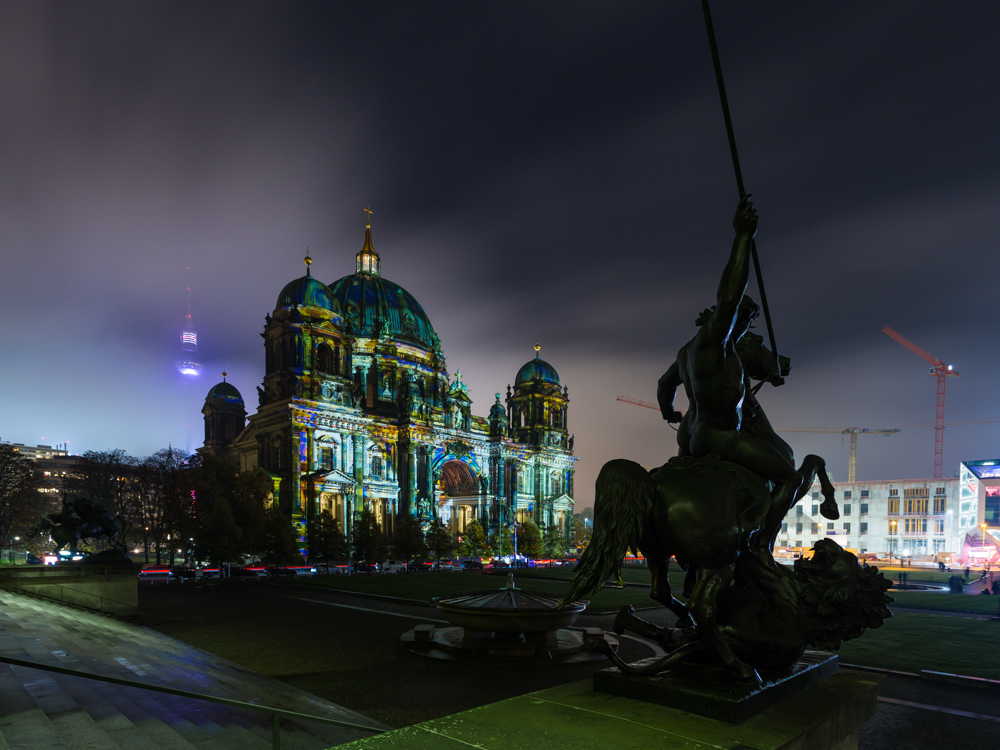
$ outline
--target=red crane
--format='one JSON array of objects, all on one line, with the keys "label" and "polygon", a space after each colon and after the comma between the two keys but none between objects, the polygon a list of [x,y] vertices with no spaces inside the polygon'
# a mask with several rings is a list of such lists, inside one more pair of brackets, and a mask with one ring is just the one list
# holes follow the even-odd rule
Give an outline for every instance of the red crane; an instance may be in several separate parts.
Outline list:
[{"label": "red crane", "polygon": [[659,406],[650,402],[630,397],[620,396],[615,399],[621,402],[628,403],[642,407],[658,411],[661,410]]},{"label": "red crane", "polygon": [[949,377],[958,377],[959,373],[951,365],[947,365],[941,360],[911,342],[887,325],[883,325],[882,332],[886,334],[932,365],[930,369],[930,374],[937,378],[937,388],[935,428],[934,478],[941,478],[943,467],[943,453],[945,398],[945,380]]}]

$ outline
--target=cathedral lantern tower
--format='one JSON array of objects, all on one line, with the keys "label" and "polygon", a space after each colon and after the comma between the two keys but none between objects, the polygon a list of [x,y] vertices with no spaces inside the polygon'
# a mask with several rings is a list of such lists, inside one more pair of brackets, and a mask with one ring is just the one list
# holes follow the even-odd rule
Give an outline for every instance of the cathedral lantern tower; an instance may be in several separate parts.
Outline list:
[{"label": "cathedral lantern tower", "polygon": [[558,527],[568,537],[572,514],[573,470],[572,439],[569,435],[567,419],[568,389],[561,385],[558,373],[553,366],[540,358],[540,345],[535,343],[535,358],[518,369],[512,393],[508,388],[507,400],[508,435],[515,443],[526,447],[526,454],[509,479],[517,497],[513,504],[520,521],[530,518],[541,528]]},{"label": "cathedral lantern tower", "polygon": [[518,443],[538,448],[543,447],[568,449],[567,419],[568,389],[560,386],[559,376],[554,367],[540,358],[540,345],[535,344],[536,357],[520,368],[516,377],[512,395],[507,398],[510,436]]}]

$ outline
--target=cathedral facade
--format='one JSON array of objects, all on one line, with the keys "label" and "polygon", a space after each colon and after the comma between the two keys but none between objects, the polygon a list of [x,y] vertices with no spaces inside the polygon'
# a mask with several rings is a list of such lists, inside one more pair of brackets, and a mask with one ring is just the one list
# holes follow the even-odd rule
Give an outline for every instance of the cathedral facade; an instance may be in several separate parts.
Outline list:
[{"label": "cathedral facade", "polygon": [[303,525],[322,511],[330,511],[348,532],[364,507],[374,511],[384,531],[390,535],[399,514],[411,514],[426,524],[436,517],[449,524],[457,538],[474,518],[490,533],[531,517],[540,528],[557,527],[568,539],[572,528],[574,463],[573,440],[567,429],[568,392],[555,369],[536,354],[518,371],[503,400],[499,392],[486,417],[473,415],[471,397],[459,371],[450,377],[438,337],[419,302],[402,287],[381,276],[381,259],[374,249],[370,224],[366,224],[364,246],[356,255],[356,272],[327,285],[311,276],[310,257],[306,257],[306,275],[285,285],[264,324],[265,374],[258,391],[258,411],[247,418],[243,396],[225,379],[211,389],[204,403],[205,443],[200,450],[237,460],[241,470],[262,472],[272,482],[274,502],[297,524]]}]

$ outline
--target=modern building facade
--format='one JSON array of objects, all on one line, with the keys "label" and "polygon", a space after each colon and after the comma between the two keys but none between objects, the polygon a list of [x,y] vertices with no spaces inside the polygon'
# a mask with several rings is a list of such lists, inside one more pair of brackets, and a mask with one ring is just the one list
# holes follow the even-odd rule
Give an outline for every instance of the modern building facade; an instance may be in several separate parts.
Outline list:
[{"label": "modern building facade", "polygon": [[837,521],[829,521],[818,513],[822,498],[818,481],[785,518],[776,545],[776,551],[794,555],[809,548],[822,538],[831,537],[843,547],[866,553],[903,558],[946,559],[971,565],[999,558],[997,539],[1000,535],[1000,460],[962,462],[956,476],[942,479],[890,480],[871,482],[833,482],[841,515]]},{"label": "modern building facade", "polygon": [[312,259],[306,256],[306,275],[285,285],[264,325],[265,370],[256,413],[248,417],[241,393],[224,379],[210,390],[203,406],[206,451],[238,460],[241,470],[259,470],[272,482],[274,502],[299,525],[328,510],[349,530],[362,508],[369,507],[389,534],[399,514],[411,514],[425,523],[436,517],[450,524],[457,537],[475,517],[490,533],[518,519],[532,518],[540,527],[556,527],[568,537],[572,528],[574,463],[573,439],[568,430],[568,392],[554,367],[540,358],[537,343],[535,357],[519,369],[504,399],[498,391],[486,417],[472,414],[473,401],[459,370],[450,375],[440,341],[421,304],[402,287],[382,276],[380,255],[374,250],[370,224],[366,224],[364,244],[355,259],[355,272],[328,285],[311,276]]}]

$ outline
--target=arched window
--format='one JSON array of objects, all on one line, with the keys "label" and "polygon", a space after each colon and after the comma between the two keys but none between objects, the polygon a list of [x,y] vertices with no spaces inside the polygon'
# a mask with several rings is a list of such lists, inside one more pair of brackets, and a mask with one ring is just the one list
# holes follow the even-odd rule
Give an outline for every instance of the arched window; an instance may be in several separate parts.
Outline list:
[{"label": "arched window", "polygon": [[319,372],[327,374],[335,374],[336,368],[336,364],[334,352],[328,344],[322,343],[317,347],[316,362],[316,368]]},{"label": "arched window", "polygon": [[332,470],[336,468],[334,463],[335,457],[335,451],[331,445],[323,445],[320,449],[320,467],[326,470]]}]

